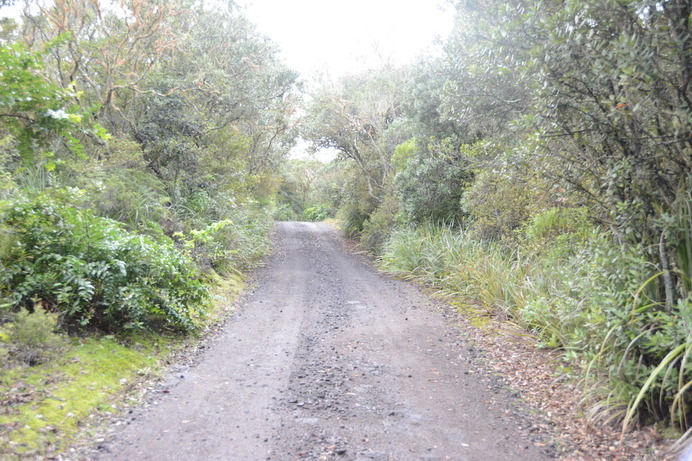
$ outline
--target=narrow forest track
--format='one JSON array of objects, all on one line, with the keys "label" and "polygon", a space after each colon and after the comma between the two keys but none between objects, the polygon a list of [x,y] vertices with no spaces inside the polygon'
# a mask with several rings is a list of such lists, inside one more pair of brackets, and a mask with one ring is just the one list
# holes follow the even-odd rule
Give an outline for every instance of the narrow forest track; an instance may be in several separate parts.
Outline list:
[{"label": "narrow forest track", "polygon": [[532,421],[517,400],[504,391],[489,373],[478,372],[478,353],[445,313],[446,308],[409,283],[387,278],[371,268],[366,261],[350,253],[339,234],[323,223],[278,223],[275,253],[257,273],[257,288],[249,294],[218,336],[208,343],[195,366],[176,372],[154,405],[133,413],[123,428],[118,428],[88,457],[104,460],[252,460],[333,459],[356,460],[542,460],[550,457],[531,431]]}]

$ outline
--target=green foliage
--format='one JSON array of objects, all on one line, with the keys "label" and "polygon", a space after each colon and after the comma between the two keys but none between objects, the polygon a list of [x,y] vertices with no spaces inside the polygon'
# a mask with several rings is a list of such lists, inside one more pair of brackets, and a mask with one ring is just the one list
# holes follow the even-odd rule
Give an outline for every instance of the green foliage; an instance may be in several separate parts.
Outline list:
[{"label": "green foliage", "polygon": [[[82,116],[70,106],[76,95],[49,81],[44,75],[43,55],[28,50],[22,44],[0,44],[0,66],[3,70],[0,74],[0,125],[16,138],[18,150],[25,165],[31,165],[43,152],[39,151],[46,149],[51,136],[62,135],[70,146],[72,151],[83,154],[83,146],[71,133],[77,132]],[[51,161],[47,163],[52,169],[55,164]]]},{"label": "green foliage", "polygon": [[538,213],[531,217],[518,231],[523,248],[532,254],[541,256],[546,261],[564,262],[590,238],[595,226],[589,218],[588,209],[584,207],[576,208],[564,208],[554,207]]},{"label": "green foliage", "polygon": [[126,224],[129,228],[134,230],[139,229],[148,222],[152,222],[166,224],[170,219],[171,213],[168,207],[170,200],[165,191],[164,184],[156,177],[144,171],[133,169],[110,168],[106,170],[103,180],[95,184],[90,184],[91,188],[96,185],[95,189],[89,196],[94,210],[98,215],[110,218]]},{"label": "green foliage", "polygon": [[681,186],[681,190],[678,192],[676,202],[673,206],[670,214],[664,213],[661,217],[662,225],[667,231],[666,239],[674,250],[676,257],[677,267],[672,275],[677,277],[678,285],[678,290],[681,294],[681,299],[688,299],[692,294],[692,174]]},{"label": "green foliage", "polygon": [[282,180],[277,197],[281,212],[278,216],[283,216],[282,220],[295,220],[303,218],[309,221],[320,221],[331,215],[330,205],[324,201],[325,197],[322,194],[326,185],[327,178],[322,178],[326,165],[320,161],[312,160],[302,160],[294,159],[289,162],[282,173]]},{"label": "green foliage", "polygon": [[[413,135],[421,139],[452,139],[457,140],[468,139],[468,134],[474,132],[464,123],[459,123],[458,118],[448,116],[446,102],[453,99],[450,95],[450,78],[454,77],[453,73],[447,72],[447,63],[452,61],[455,57],[450,54],[446,57],[420,61],[411,71],[411,79],[407,87],[407,96],[404,102],[404,111],[407,121],[413,125],[414,129]],[[466,90],[470,90],[474,87],[468,86]]]},{"label": "green foliage", "polygon": [[[692,370],[682,362],[683,354],[676,358],[671,368],[658,368],[672,352],[691,341],[689,325],[689,301],[682,302],[670,310],[665,310],[658,300],[657,284],[661,282],[661,273],[642,256],[643,250],[614,244],[601,235],[591,239],[563,270],[563,282],[553,294],[551,314],[544,312],[533,318],[541,318],[543,324],[549,323],[563,347],[579,352],[581,359],[591,360],[587,384],[593,391],[586,394],[594,410],[592,416],[597,419],[622,422],[627,427],[635,413],[642,424],[655,419],[668,419],[684,428],[684,415],[680,415],[680,405],[687,407],[692,402],[682,389],[692,378]],[[609,389],[619,389],[618,394],[611,394]],[[652,387],[650,379],[658,384]],[[571,279],[564,277],[569,272]],[[552,316],[553,321],[545,321]]]},{"label": "green foliage", "polygon": [[351,237],[357,237],[363,230],[366,222],[370,215],[364,211],[356,204],[348,204],[340,209],[337,217],[343,221],[343,229],[346,234]]},{"label": "green foliage", "polygon": [[[269,218],[256,201],[270,202],[277,183],[275,171],[291,145],[289,120],[295,106],[296,75],[278,60],[278,50],[229,4],[211,12],[199,2],[172,2],[145,3],[134,9],[120,3],[102,11],[94,4],[58,3],[24,10],[15,32],[16,43],[6,39],[0,51],[0,196],[7,201],[2,204],[0,254],[3,270],[0,288],[18,309],[40,299],[69,328],[96,328],[104,330],[155,328],[192,329],[208,297],[199,275],[208,282],[220,280],[219,274],[238,278],[238,271],[253,265],[268,249]],[[97,118],[112,135],[99,125],[89,125]]]},{"label": "green foliage", "polygon": [[393,148],[412,137],[405,124],[396,123],[402,112],[402,102],[405,96],[403,91],[408,78],[407,70],[391,68],[342,77],[336,85],[321,89],[314,97],[303,125],[302,136],[313,143],[314,148],[332,149],[348,167],[341,170],[346,176],[346,186],[342,190],[341,212],[346,218],[346,227],[351,235],[361,232],[364,222],[384,198],[391,193],[394,168],[391,160]]},{"label": "green foliage", "polygon": [[192,261],[180,253],[170,241],[156,240],[127,232],[114,221],[94,216],[91,212],[70,207],[45,194],[31,199],[21,199],[3,204],[2,226],[17,240],[17,245],[10,254],[5,255],[1,262],[4,268],[2,283],[6,295],[16,307],[31,306],[37,302],[60,314],[61,322],[68,328],[88,327],[109,330],[171,327],[182,330],[193,330],[195,316],[202,313],[208,296],[206,288],[198,281]]},{"label": "green foliage", "polygon": [[306,208],[304,212],[305,219],[309,221],[322,221],[330,217],[331,213],[331,208],[325,204],[321,204],[316,206]]},{"label": "green foliage", "polygon": [[9,331],[9,338],[10,356],[16,360],[30,365],[34,365],[46,361],[60,353],[67,345],[66,339],[57,333],[58,323],[58,315],[47,312],[37,303],[31,310],[23,308],[12,316]]},{"label": "green foliage", "polygon": [[394,180],[395,188],[402,210],[412,222],[430,221],[436,222],[461,223],[466,216],[460,205],[460,201],[473,176],[468,160],[461,151],[457,149],[450,140],[440,142],[431,141],[427,146],[417,146],[415,153],[411,154],[405,153],[407,149],[402,147],[395,156],[398,162],[403,165],[403,169],[397,168],[397,174]]},{"label": "green foliage", "polygon": [[276,221],[294,221],[298,220],[298,216],[295,210],[290,205],[285,203],[282,203],[276,206],[272,214],[272,218]]},{"label": "green foliage", "polygon": [[511,171],[495,170],[484,170],[477,175],[473,184],[465,194],[462,203],[463,208],[471,215],[473,228],[479,237],[485,239],[501,239],[514,236],[514,231],[524,224],[529,218],[531,214],[531,207],[534,201],[534,195],[529,184],[525,181],[515,180]]},{"label": "green foliage", "polygon": [[340,190],[339,208],[336,214],[337,219],[342,220],[342,228],[349,237],[358,237],[363,230],[365,223],[370,217],[377,207],[379,199],[370,194],[371,191],[368,179],[356,173],[357,167],[352,164],[350,165],[345,165],[341,172],[345,177]]},{"label": "green foliage", "polygon": [[417,139],[412,138],[398,145],[394,150],[391,161],[397,173],[406,169],[408,162],[412,160],[416,153]]},{"label": "green foliage", "polygon": [[193,229],[186,233],[179,232],[174,234],[174,238],[179,240],[190,257],[192,257],[202,269],[211,269],[221,274],[235,274],[240,270],[251,268],[268,252],[270,245],[268,235],[271,228],[271,221],[268,212],[262,211],[237,210],[233,215],[233,219],[227,219],[209,224],[201,229]]},{"label": "green foliage", "polygon": [[[142,146],[144,160],[162,181],[176,184],[180,181],[196,176],[201,149],[202,127],[191,112],[186,107],[186,103],[182,97],[178,95],[150,98],[146,115],[140,120],[136,135],[136,139]],[[162,92],[169,93],[169,88],[160,88]]]},{"label": "green foliage", "polygon": [[401,220],[398,211],[398,202],[394,196],[387,196],[380,205],[371,215],[368,220],[364,222],[362,233],[360,238],[363,245],[368,251],[377,255],[381,254],[383,248],[393,231],[395,227]]},{"label": "green foliage", "polygon": [[451,294],[478,302],[488,309],[497,309],[504,315],[516,315],[525,302],[524,281],[534,268],[518,253],[508,252],[506,248],[496,243],[477,241],[470,232],[448,227],[438,227],[432,224],[427,224],[419,227],[397,230],[385,245],[382,260],[383,267],[388,271],[415,278]]}]

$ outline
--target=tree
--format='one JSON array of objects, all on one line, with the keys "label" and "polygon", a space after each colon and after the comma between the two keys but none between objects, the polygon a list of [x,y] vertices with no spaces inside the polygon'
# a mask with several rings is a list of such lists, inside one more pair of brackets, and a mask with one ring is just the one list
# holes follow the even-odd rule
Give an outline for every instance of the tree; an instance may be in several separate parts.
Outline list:
[{"label": "tree", "polygon": [[444,47],[445,53],[437,72],[442,76],[443,84],[440,90],[440,105],[438,109],[443,120],[457,126],[467,138],[511,137],[515,130],[512,123],[526,114],[531,105],[531,91],[534,85],[532,74],[526,66],[529,60],[532,43],[516,31],[509,33],[508,25],[522,18],[523,2],[490,0],[482,2],[459,2],[454,28]]},{"label": "tree", "polygon": [[60,87],[49,81],[44,74],[43,54],[29,51],[21,43],[11,45],[0,45],[0,66],[3,70],[0,74],[0,127],[16,139],[18,151],[24,164],[29,165],[39,160],[40,155],[49,156],[53,154],[47,151],[48,143],[52,137],[62,136],[75,151],[81,151],[81,146],[72,134],[78,132],[82,116],[73,106],[75,94]]},{"label": "tree", "polygon": [[384,69],[378,72],[369,72],[359,75],[344,77],[336,86],[325,88],[316,95],[310,107],[303,136],[311,141],[317,148],[336,149],[340,159],[354,162],[365,180],[369,197],[375,205],[381,201],[393,172],[391,157],[394,147],[408,138],[408,133],[399,133],[395,123],[402,112],[403,90],[408,80],[408,72],[404,69]]},{"label": "tree", "polygon": [[[418,223],[427,221],[437,223],[462,224],[466,215],[461,205],[461,200],[473,177],[469,159],[450,141],[436,141],[433,137],[425,147],[417,146],[415,140],[410,158],[402,165],[394,180],[396,192],[402,209],[411,221]],[[406,146],[397,147],[397,154]]]},{"label": "tree", "polygon": [[687,199],[684,193],[692,184],[692,97],[690,93],[692,77],[692,35],[689,22],[692,6],[686,1],[673,0],[647,5],[636,2],[609,2],[609,8],[604,9],[601,2],[567,2],[565,6],[548,14],[542,13],[538,19],[528,20],[543,4],[533,3],[524,18],[529,22],[513,25],[517,30],[527,30],[536,46],[532,53],[540,90],[536,93],[542,134],[548,155],[559,155],[565,166],[559,175],[589,196],[593,204],[607,212],[607,222],[620,240],[636,243],[641,242],[650,249],[650,257],[663,273],[660,296],[669,308],[688,295],[675,269],[682,269],[682,260],[673,266],[677,248],[686,243],[679,241],[679,233],[688,230],[674,227],[676,209]]},{"label": "tree", "polygon": [[120,134],[127,131],[133,120],[127,110],[133,107],[131,101],[140,94],[151,90],[144,87],[145,81],[163,54],[174,49],[178,40],[172,26],[172,19],[182,13],[184,5],[178,2],[135,0],[120,0],[106,4],[98,0],[64,0],[48,3],[26,0],[23,17],[23,28],[20,32],[21,40],[33,49],[39,50],[59,38],[59,46],[51,46],[47,55],[47,68],[61,87],[75,91],[83,91],[80,101],[82,108],[91,112],[112,134]]}]

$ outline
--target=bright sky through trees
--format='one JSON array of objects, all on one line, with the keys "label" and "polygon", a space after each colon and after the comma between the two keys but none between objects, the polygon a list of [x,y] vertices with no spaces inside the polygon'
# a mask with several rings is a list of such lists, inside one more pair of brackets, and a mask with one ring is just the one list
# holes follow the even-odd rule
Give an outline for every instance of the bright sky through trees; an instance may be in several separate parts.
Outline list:
[{"label": "bright sky through trees", "polygon": [[[316,72],[327,71],[332,77],[378,67],[384,63],[401,64],[410,62],[421,54],[433,52],[436,37],[445,38],[451,29],[453,21],[453,11],[443,0],[237,0],[245,13],[261,32],[271,38],[281,49],[287,64],[302,73],[304,77],[310,77]],[[19,15],[20,5],[0,9],[0,17],[15,17]]]},{"label": "bright sky through trees", "polygon": [[246,14],[258,27],[261,32],[268,36],[280,46],[287,64],[308,77],[318,71],[327,71],[333,76],[356,72],[388,62],[395,64],[409,62],[422,53],[430,52],[436,37],[446,37],[452,25],[453,15],[450,10],[444,11],[439,0],[245,0]]}]

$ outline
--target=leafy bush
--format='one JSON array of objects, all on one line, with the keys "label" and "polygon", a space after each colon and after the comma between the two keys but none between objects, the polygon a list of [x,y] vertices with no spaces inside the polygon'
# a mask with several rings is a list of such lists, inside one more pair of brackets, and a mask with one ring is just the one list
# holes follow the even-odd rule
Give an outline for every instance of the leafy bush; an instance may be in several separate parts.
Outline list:
[{"label": "leafy bush", "polygon": [[365,178],[353,175],[346,168],[341,174],[348,179],[341,186],[341,198],[336,216],[342,223],[342,230],[350,237],[358,237],[363,230],[364,224],[378,206],[379,195],[384,191],[375,191]]},{"label": "leafy bush", "polygon": [[356,204],[349,204],[351,203],[345,205],[339,210],[338,217],[343,220],[343,229],[346,234],[351,237],[354,237],[360,234],[363,230],[366,221],[370,216]]},{"label": "leafy bush", "polygon": [[304,215],[306,220],[316,222],[322,221],[331,216],[331,211],[330,206],[323,204],[312,207],[306,208],[304,211]]},{"label": "leafy bush", "polygon": [[68,328],[89,327],[111,330],[169,327],[181,330],[194,329],[194,316],[201,313],[208,298],[207,290],[197,278],[194,262],[179,251],[170,240],[155,240],[126,231],[115,221],[94,216],[91,212],[64,205],[44,194],[31,199],[21,199],[4,204],[0,225],[16,239],[17,244],[11,252],[2,255],[2,287],[5,295],[17,308],[30,307],[39,302],[49,310],[58,312],[62,323]]},{"label": "leafy bush", "polygon": [[56,333],[58,325],[58,314],[47,312],[37,303],[30,311],[24,307],[13,316],[9,329],[10,351],[10,356],[29,365],[34,365],[49,359],[57,353],[67,345],[65,338]]},{"label": "leafy bush", "polygon": [[294,209],[288,204],[281,203],[277,205],[272,214],[272,218],[277,221],[293,221],[297,220],[297,215]]},{"label": "leafy bush", "polygon": [[412,157],[409,151],[411,146],[405,144],[397,151],[396,159],[403,167],[397,174],[394,181],[397,195],[401,203],[401,208],[413,222],[429,221],[434,222],[460,222],[465,218],[465,214],[460,205],[460,200],[473,176],[469,164],[468,159],[449,142],[431,142],[427,149],[419,148]]},{"label": "leafy bush", "polygon": [[541,256],[541,259],[548,263],[560,261],[565,261],[577,251],[592,235],[595,225],[590,221],[587,208],[583,207],[577,208],[563,208],[553,207],[531,217],[518,231],[523,251],[535,256]]},{"label": "leafy bush", "polygon": [[380,254],[393,231],[398,219],[398,206],[396,198],[389,195],[364,224],[362,234],[360,238],[362,245],[369,251],[375,254]]},{"label": "leafy bush", "polygon": [[686,410],[692,403],[692,396],[686,391],[692,379],[692,367],[686,358],[692,351],[692,304],[689,298],[668,309],[659,297],[659,286],[661,275],[645,256],[646,250],[640,246],[616,244],[604,235],[596,235],[570,261],[560,272],[562,283],[557,286],[550,304],[551,314],[545,311],[536,314],[557,331],[554,326],[560,325],[560,341],[564,347],[575,352],[578,358],[588,361],[588,397],[592,408],[592,415],[595,419],[622,422],[626,427],[636,419],[643,423],[664,419],[670,420],[684,429],[688,425]]},{"label": "leafy bush", "polygon": [[462,207],[470,214],[473,221],[473,230],[481,239],[500,239],[514,236],[514,231],[527,221],[530,215],[530,207],[532,199],[529,186],[526,182],[515,179],[513,174],[507,171],[493,170],[485,170],[477,175],[474,183],[465,194],[462,201]]},{"label": "leafy bush", "polygon": [[211,268],[220,273],[231,272],[252,267],[269,250],[270,242],[268,237],[272,222],[269,212],[260,210],[240,209],[233,214],[233,219],[227,219],[212,223],[200,229],[194,229],[186,233],[177,233],[173,236],[182,241],[189,255],[203,268]]},{"label": "leafy bush", "polygon": [[91,202],[95,211],[101,216],[107,217],[124,223],[131,229],[136,229],[146,222],[152,221],[163,224],[168,218],[170,213],[166,206],[170,200],[165,193],[163,185],[156,177],[144,171],[115,168],[111,168],[97,189],[91,196]]}]

